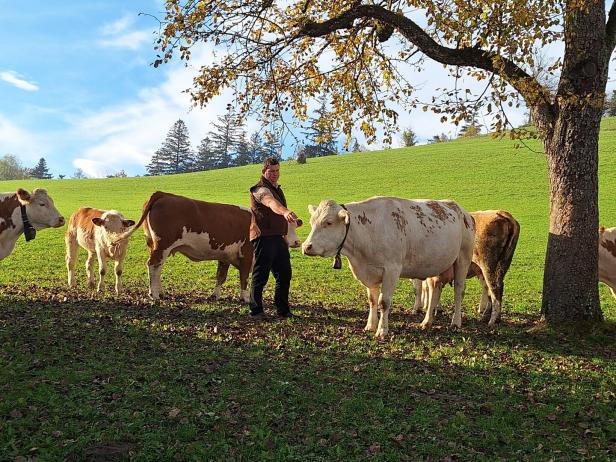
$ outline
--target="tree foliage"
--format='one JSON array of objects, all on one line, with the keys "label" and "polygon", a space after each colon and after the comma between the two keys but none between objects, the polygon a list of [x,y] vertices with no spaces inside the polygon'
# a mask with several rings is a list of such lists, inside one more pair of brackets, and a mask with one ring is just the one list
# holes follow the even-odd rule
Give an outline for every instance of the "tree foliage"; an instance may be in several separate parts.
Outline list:
[{"label": "tree foliage", "polygon": [[29,169],[25,168],[17,157],[11,154],[5,154],[0,160],[0,180],[8,180],[25,179],[30,177]]},{"label": "tree foliage", "polygon": [[408,129],[404,129],[401,135],[402,146],[405,147],[415,146],[417,143],[417,137],[415,133],[411,128],[406,128]]},{"label": "tree foliage", "polygon": [[53,176],[49,171],[46,160],[42,157],[38,162],[35,167],[30,170],[30,177],[37,179],[51,179]]},{"label": "tree foliage", "polygon": [[337,144],[336,140],[338,136],[338,132],[332,129],[329,120],[332,116],[329,111],[326,98],[321,97],[318,108],[314,111],[315,114],[309,119],[307,128],[303,133],[308,141],[302,152],[307,157],[322,157],[337,154]]},{"label": "tree foliage", "polygon": [[163,144],[154,154],[150,163],[146,168],[149,175],[156,175],[182,173],[191,171],[193,167],[194,159],[191,147],[188,129],[183,120],[178,119],[173,125],[169,131]]}]

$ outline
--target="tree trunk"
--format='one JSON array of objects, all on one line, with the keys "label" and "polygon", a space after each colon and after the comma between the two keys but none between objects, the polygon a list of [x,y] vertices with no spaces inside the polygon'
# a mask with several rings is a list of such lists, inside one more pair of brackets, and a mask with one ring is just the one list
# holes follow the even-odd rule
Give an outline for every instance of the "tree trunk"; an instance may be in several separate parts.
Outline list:
[{"label": "tree trunk", "polygon": [[549,233],[544,273],[542,313],[548,323],[554,325],[572,324],[582,326],[602,320],[598,291],[598,136],[601,110],[592,108],[573,110],[561,110],[553,136],[545,141],[545,148],[548,159],[548,168],[551,199]]},{"label": "tree trunk", "polygon": [[606,46],[604,1],[590,2],[584,9],[574,2],[567,2],[565,17],[565,53],[553,124],[545,131],[544,144],[547,157],[550,189],[550,224],[544,274],[542,313],[548,323],[555,326],[572,325],[580,329],[603,319],[598,297],[598,231],[599,221],[598,198],[598,139],[610,53]]}]

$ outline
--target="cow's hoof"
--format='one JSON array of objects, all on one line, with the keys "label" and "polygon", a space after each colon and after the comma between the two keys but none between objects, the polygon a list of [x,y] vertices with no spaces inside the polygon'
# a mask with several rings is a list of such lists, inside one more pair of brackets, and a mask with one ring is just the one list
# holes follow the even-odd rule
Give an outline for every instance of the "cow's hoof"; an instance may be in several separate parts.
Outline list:
[{"label": "cow's hoof", "polygon": [[388,332],[384,330],[377,330],[375,337],[378,340],[385,340],[387,337]]},{"label": "cow's hoof", "polygon": [[422,330],[427,330],[431,328],[432,326],[432,322],[425,322],[425,321],[421,323],[420,326]]},{"label": "cow's hoof", "polygon": [[364,331],[369,332],[375,332],[377,330],[377,326],[374,326],[370,324],[368,324],[364,327]]},{"label": "cow's hoof", "polygon": [[462,327],[461,322],[457,323],[458,322],[451,322],[450,327],[452,329],[460,329]]}]

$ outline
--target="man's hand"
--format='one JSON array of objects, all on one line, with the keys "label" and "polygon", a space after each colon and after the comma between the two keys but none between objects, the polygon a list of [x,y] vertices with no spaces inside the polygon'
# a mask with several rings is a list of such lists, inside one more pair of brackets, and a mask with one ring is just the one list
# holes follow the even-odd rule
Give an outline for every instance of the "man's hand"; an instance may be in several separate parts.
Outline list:
[{"label": "man's hand", "polygon": [[283,216],[284,216],[285,220],[290,223],[296,223],[298,218],[295,213],[289,210],[290,211],[285,212]]}]

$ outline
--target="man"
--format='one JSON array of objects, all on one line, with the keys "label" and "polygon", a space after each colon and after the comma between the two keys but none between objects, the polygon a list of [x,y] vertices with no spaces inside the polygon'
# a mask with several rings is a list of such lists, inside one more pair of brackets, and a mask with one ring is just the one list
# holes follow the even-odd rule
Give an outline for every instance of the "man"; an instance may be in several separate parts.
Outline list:
[{"label": "man", "polygon": [[255,252],[255,258],[252,276],[250,303],[250,316],[254,319],[262,319],[264,315],[262,299],[262,292],[268,280],[271,271],[276,281],[274,299],[278,315],[285,318],[292,317],[288,301],[289,290],[292,273],[289,250],[284,237],[287,232],[288,223],[296,223],[297,217],[295,213],[288,209],[284,194],[278,183],[280,172],[280,165],[277,159],[269,156],[263,163],[262,176],[259,182],[250,189],[250,202],[253,215],[250,231],[250,239],[253,244]]}]

